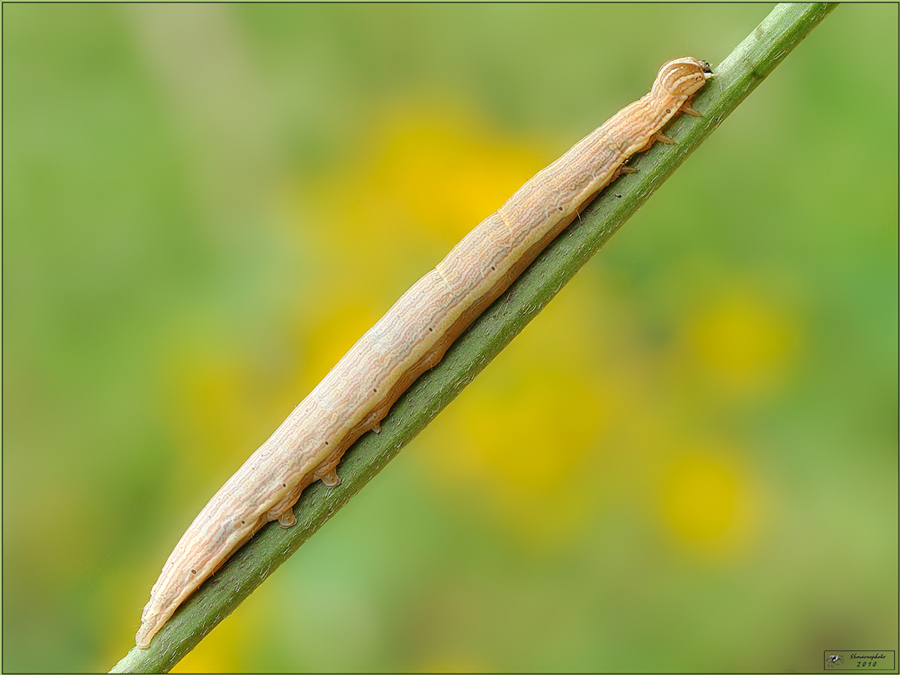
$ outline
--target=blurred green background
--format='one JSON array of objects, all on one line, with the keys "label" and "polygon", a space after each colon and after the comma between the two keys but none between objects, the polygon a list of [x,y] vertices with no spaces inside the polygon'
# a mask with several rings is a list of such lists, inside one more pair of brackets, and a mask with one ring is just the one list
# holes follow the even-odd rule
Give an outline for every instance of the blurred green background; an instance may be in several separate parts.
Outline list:
[{"label": "blurred green background", "polygon": [[[505,352],[373,482],[177,667],[196,671],[818,671],[829,649],[898,649],[897,429],[898,419],[897,4],[842,5],[811,34]],[[232,5],[4,4],[3,667],[6,671],[107,670],[130,648],[150,587],[178,538],[209,497],[393,301],[521,183],[625,104],[644,94],[664,60],[689,54],[718,63],[768,14],[771,5]]]}]

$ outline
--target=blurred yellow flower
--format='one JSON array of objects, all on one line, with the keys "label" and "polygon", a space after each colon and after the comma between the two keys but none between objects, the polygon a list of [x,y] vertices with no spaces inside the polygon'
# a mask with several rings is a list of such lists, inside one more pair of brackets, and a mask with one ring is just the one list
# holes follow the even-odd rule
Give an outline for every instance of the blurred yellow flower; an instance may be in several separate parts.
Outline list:
[{"label": "blurred yellow flower", "polygon": [[749,542],[753,533],[753,526],[759,514],[752,475],[740,463],[733,453],[718,447],[698,447],[683,451],[667,466],[662,475],[661,498],[662,517],[666,527],[678,542],[688,549],[711,556],[726,555],[742,551]]},{"label": "blurred yellow flower", "polygon": [[240,650],[236,647],[241,644],[245,630],[252,629],[252,623],[246,619],[240,620],[230,619],[222,622],[203,640],[199,646],[186,654],[183,659],[174,666],[171,672],[176,673],[213,673],[240,670],[238,655]]},{"label": "blurred yellow flower", "polygon": [[316,255],[341,263],[341,277],[351,291],[391,287],[391,273],[397,267],[424,274],[468,231],[499,207],[517,187],[553,157],[551,152],[534,151],[534,144],[503,138],[473,113],[456,104],[403,102],[371,115],[369,123],[353,145],[355,153],[341,162],[334,171],[306,179],[298,188],[298,216],[303,222],[298,231],[301,246],[316,246]]},{"label": "blurred yellow flower", "polygon": [[698,307],[686,326],[686,338],[690,355],[700,371],[725,393],[738,395],[764,393],[779,383],[793,362],[800,328],[795,318],[760,294],[737,288],[730,288]]},{"label": "blurred yellow flower", "polygon": [[223,458],[231,452],[241,453],[241,439],[248,439],[252,437],[257,409],[250,403],[252,372],[251,366],[226,348],[210,349],[187,336],[182,343],[171,346],[172,353],[165,359],[167,369],[162,375],[167,394],[167,420],[179,446],[195,448],[188,456],[197,464],[174,474],[192,486],[195,476],[206,474],[210,466],[220,466]]},{"label": "blurred yellow flower", "polygon": [[591,352],[596,348],[590,328],[579,309],[587,300],[584,285],[573,285],[538,317],[435,422],[434,444],[439,446],[427,456],[435,479],[458,493],[477,492],[479,505],[489,510],[485,514],[524,543],[541,548],[552,548],[577,533],[602,496],[585,487],[592,483],[596,466],[602,461],[600,448],[621,414],[615,384],[598,372]]}]

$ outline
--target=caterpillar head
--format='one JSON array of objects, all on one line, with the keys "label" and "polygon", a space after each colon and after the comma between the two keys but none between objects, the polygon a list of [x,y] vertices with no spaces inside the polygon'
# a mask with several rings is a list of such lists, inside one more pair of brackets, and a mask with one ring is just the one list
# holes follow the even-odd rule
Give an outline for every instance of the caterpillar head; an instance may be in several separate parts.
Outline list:
[{"label": "caterpillar head", "polygon": [[688,98],[700,90],[708,79],[714,76],[709,63],[690,57],[684,57],[668,61],[660,68],[654,86],[659,88],[670,96]]}]

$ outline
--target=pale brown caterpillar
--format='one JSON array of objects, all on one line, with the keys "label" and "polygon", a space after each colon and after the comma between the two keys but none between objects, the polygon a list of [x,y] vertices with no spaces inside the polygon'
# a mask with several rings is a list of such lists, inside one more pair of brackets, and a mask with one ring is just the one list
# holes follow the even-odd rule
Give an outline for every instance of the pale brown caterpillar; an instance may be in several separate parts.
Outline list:
[{"label": "pale brown caterpillar", "polygon": [[277,429],[209,501],[184,534],[166,562],[143,613],[135,644],[142,650],[186,598],[265,523],[277,519],[284,528],[295,524],[292,508],[305,487],[318,478],[331,488],[340,482],[335,469],[346,449],[365,431],[375,430],[399,396],[423,373],[437,364],[457,337],[492,303],[604,187],[629,168],[623,164],[633,154],[646,150],[657,140],[672,143],[660,130],[679,112],[697,115],[688,102],[713,74],[707,62],[688,57],[671,60],[662,66],[649,94],[624,108],[523,185],[498,210],[477,226],[433,269],[412,286],[383,317],[351,349]]}]

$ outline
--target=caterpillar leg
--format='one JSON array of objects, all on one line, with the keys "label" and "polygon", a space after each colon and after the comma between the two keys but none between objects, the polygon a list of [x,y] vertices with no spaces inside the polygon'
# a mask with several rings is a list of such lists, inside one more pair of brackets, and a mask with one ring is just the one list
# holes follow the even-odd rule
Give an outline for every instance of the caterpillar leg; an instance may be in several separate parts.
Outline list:
[{"label": "caterpillar leg", "polygon": [[338,486],[342,481],[333,467],[331,470],[324,474],[321,478],[322,482],[327,486],[325,487],[332,488]]},{"label": "caterpillar leg", "polygon": [[289,508],[289,509],[279,516],[278,519],[279,525],[284,528],[288,528],[292,526],[296,523],[296,519],[293,512],[293,508]]},{"label": "caterpillar leg", "polygon": [[672,139],[661,132],[656,132],[653,137],[650,144],[657,141],[667,144],[672,145],[677,143]]}]

